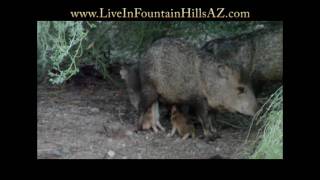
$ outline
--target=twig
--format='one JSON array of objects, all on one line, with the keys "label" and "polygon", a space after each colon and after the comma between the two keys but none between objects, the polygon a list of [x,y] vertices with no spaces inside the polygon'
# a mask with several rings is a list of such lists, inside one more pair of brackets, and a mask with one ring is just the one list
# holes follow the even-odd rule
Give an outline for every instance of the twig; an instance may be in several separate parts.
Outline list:
[{"label": "twig", "polygon": [[106,129],[105,125],[103,125],[104,130],[107,137],[108,137],[108,133],[109,135],[107,128]]},{"label": "twig", "polygon": [[120,86],[117,82],[116,84],[116,80],[115,82],[107,73],[106,76],[117,88],[120,88]]},{"label": "twig", "polygon": [[122,125],[123,124],[125,123],[123,122],[120,114],[120,106],[118,109],[118,113],[119,119]]},{"label": "twig", "polygon": [[221,120],[217,120],[217,121],[228,125],[238,129],[243,129],[240,127],[225,121]]}]

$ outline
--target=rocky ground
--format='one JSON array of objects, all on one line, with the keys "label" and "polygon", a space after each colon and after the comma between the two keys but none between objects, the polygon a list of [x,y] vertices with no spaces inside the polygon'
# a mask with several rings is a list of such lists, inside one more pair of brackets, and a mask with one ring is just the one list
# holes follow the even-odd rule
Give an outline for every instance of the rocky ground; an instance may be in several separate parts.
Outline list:
[{"label": "rocky ground", "polygon": [[[245,148],[244,141],[247,134],[247,129],[239,129],[230,127],[221,129],[220,132],[222,137],[213,142],[208,143],[199,138],[183,140],[177,135],[170,137],[165,136],[170,132],[171,126],[168,118],[162,117],[161,122],[166,128],[166,132],[155,133],[151,131],[135,132],[135,121],[137,118],[137,113],[134,108],[130,105],[126,90],[123,84],[117,86],[110,81],[91,78],[86,78],[69,83],[62,87],[55,87],[45,84],[38,85],[37,98],[37,155],[39,159],[103,159],[197,159],[220,158],[230,158],[234,159],[243,158],[241,151]],[[119,77],[114,77],[116,82],[121,82]],[[201,132],[201,127],[197,127],[197,134]]]}]

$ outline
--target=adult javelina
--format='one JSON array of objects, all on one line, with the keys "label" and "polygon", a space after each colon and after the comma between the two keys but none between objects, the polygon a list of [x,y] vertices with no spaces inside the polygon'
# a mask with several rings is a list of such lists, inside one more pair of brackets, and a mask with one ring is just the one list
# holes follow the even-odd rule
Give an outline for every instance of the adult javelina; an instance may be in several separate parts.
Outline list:
[{"label": "adult javelina", "polygon": [[[241,82],[240,73],[220,63],[215,62],[213,58],[208,55],[204,56],[202,53],[186,43],[177,39],[165,38],[157,41],[147,51],[144,56],[139,62],[139,68],[141,87],[141,99],[139,105],[139,112],[142,116],[152,104],[159,96],[171,104],[187,104],[193,106],[195,109],[197,117],[203,127],[204,135],[208,138],[215,136],[214,131],[208,116],[208,109],[224,109],[233,112],[239,112],[248,115],[253,115],[256,110],[256,99],[251,88],[247,85]],[[141,126],[141,121],[138,125]]]},{"label": "adult javelina", "polygon": [[221,38],[212,40],[206,43],[201,49],[212,54],[216,59],[220,59],[226,64],[242,69],[246,73],[250,74],[253,84],[257,93],[261,92],[263,86],[267,84],[267,82],[281,82],[283,75],[283,31],[282,22],[276,22],[277,26],[262,29],[248,33],[239,35],[233,37],[225,38]]}]

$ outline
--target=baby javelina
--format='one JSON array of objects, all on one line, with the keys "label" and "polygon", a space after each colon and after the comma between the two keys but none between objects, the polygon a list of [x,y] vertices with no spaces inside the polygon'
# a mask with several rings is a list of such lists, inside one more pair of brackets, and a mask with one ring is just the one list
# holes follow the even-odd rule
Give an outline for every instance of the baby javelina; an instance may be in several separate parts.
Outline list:
[{"label": "baby javelina", "polygon": [[168,137],[170,137],[174,135],[176,131],[176,129],[181,137],[182,135],[182,139],[184,140],[186,139],[191,135],[193,139],[195,136],[195,129],[193,124],[191,123],[193,122],[188,121],[187,117],[182,113],[180,112],[179,111],[176,106],[173,106],[171,110],[171,116],[172,130],[170,134],[168,134]]},{"label": "baby javelina", "polygon": [[151,128],[152,128],[154,132],[158,132],[158,127],[161,131],[165,131],[164,127],[160,124],[159,120],[158,103],[154,103],[148,110],[144,115],[143,117],[142,124],[142,128],[143,130],[147,130]]}]

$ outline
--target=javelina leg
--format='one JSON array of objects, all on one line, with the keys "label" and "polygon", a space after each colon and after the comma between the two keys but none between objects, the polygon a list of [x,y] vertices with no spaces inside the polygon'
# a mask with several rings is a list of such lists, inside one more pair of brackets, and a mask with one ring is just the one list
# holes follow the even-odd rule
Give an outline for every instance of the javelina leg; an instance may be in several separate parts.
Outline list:
[{"label": "javelina leg", "polygon": [[157,127],[154,125],[152,125],[152,128],[155,133],[159,132],[158,131]]},{"label": "javelina leg", "polygon": [[212,128],[211,121],[208,115],[208,107],[207,100],[204,98],[198,98],[196,102],[196,111],[197,117],[200,122],[202,126],[205,138],[210,141],[214,141],[217,137],[216,132],[215,134],[211,128]]},{"label": "javelina leg", "polygon": [[157,133],[158,132],[158,128],[160,128],[161,131],[164,131],[165,130],[163,126],[160,124],[159,117],[160,117],[159,110],[159,104],[157,99],[152,105],[152,129],[155,130],[153,131]]},{"label": "javelina leg", "polygon": [[192,134],[188,133],[186,134],[182,137],[182,140],[185,140]]},{"label": "javelina leg", "polygon": [[217,112],[215,110],[211,110],[211,112],[210,110],[208,114],[209,116],[210,120],[211,118],[211,124],[213,127],[217,127],[218,123],[217,125],[217,119],[216,121],[217,117],[216,119]]},{"label": "javelina leg", "polygon": [[173,126],[171,132],[166,136],[169,137],[170,137],[174,135],[177,129],[174,127]]},{"label": "javelina leg", "polygon": [[159,128],[160,128],[161,131],[165,131],[165,129],[160,123],[160,118],[159,103],[157,99],[153,104],[154,112],[153,110],[154,116],[153,115],[155,122],[155,126]]},{"label": "javelina leg", "polygon": [[221,137],[220,134],[219,134],[217,129],[215,125],[213,124],[216,124],[216,116],[217,112],[215,111],[209,111],[208,115],[209,117],[209,121],[210,121],[209,123],[210,127],[210,131],[217,137],[215,138],[219,138]]},{"label": "javelina leg", "polygon": [[152,118],[151,122],[152,120],[151,126],[154,132],[156,133],[158,132],[157,125],[158,116],[159,112],[158,108],[157,104],[158,106],[158,101],[156,101],[152,104],[151,109],[152,114]]},{"label": "javelina leg", "polygon": [[159,118],[158,121],[156,123],[157,127],[159,127],[161,131],[165,131],[165,129],[160,123]]},{"label": "javelina leg", "polygon": [[[156,91],[153,87],[154,86],[148,85],[144,85],[141,90],[141,98],[139,104],[139,114],[140,116],[137,124],[137,128],[138,130],[142,130],[143,118],[144,114],[147,112],[148,108],[153,108],[151,107],[156,100],[157,102],[158,95]],[[153,109],[151,110],[153,111]],[[153,113],[155,112],[151,112]]]}]

